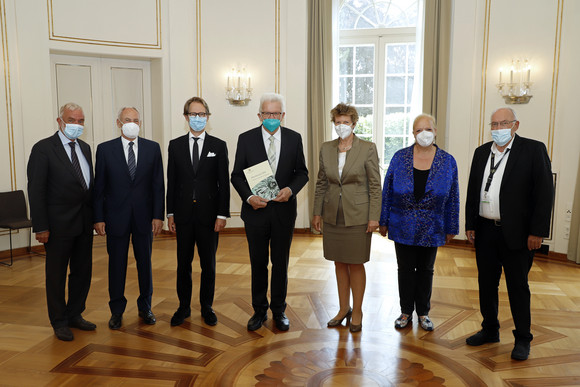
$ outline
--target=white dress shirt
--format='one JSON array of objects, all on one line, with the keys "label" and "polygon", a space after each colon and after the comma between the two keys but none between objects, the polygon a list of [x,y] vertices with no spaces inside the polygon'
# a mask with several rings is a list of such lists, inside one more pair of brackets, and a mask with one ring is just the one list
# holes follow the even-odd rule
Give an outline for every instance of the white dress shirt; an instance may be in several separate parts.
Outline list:
[{"label": "white dress shirt", "polygon": [[[281,130],[277,130],[275,134],[273,135],[274,137],[274,143],[276,151],[276,166],[280,165],[279,164],[280,155],[281,143]],[[271,133],[262,127],[262,132],[264,144],[267,153],[270,146],[270,141]]]},{"label": "white dress shirt", "polygon": [[[480,204],[479,215],[485,218],[495,220],[501,220],[500,209],[500,192],[501,184],[510,153],[509,151],[512,147],[515,136],[510,141],[504,151],[500,153],[494,141],[491,147],[491,151],[486,164],[484,171],[483,179],[480,194]],[[485,192],[486,184],[490,173],[491,163],[491,154],[494,153],[494,164],[497,165],[500,163],[494,175],[491,183],[488,192]]]},{"label": "white dress shirt", "polygon": [[[83,176],[85,180],[87,187],[90,187],[90,168],[89,164],[82,151],[78,142],[74,141],[76,143],[75,148],[75,152],[77,155]],[[68,157],[72,164],[71,148],[69,144],[73,140],[71,140],[64,135],[60,129],[58,133]]]},{"label": "white dress shirt", "polygon": [[135,166],[137,166],[138,156],[138,138],[137,136],[134,140],[130,141],[123,137],[121,137],[122,144],[123,146],[123,150],[126,162],[128,163],[128,159],[129,143],[133,141],[133,149],[135,156]]},{"label": "white dress shirt", "polygon": [[343,178],[342,177],[342,173],[346,160],[346,158],[347,152],[339,152],[338,155],[338,167],[339,177]]},{"label": "white dress shirt", "polygon": [[[203,146],[205,139],[206,134],[205,129],[198,137],[197,135],[198,141],[197,139],[198,149],[198,156],[201,157]],[[189,130],[189,144],[190,158],[193,164],[193,146],[195,142],[194,139],[195,136]]]}]

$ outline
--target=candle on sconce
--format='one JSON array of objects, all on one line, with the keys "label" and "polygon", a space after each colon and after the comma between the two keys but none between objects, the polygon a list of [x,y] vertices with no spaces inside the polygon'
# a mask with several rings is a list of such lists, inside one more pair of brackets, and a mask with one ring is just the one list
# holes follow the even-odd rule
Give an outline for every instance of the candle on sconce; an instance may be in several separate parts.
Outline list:
[{"label": "candle on sconce", "polygon": [[238,78],[237,85],[239,89],[241,84],[241,79],[239,78],[241,78],[239,74],[238,76]]},{"label": "candle on sconce", "polygon": [[502,68],[500,68],[499,75],[499,82],[501,85],[502,81]]},{"label": "candle on sconce", "polygon": [[531,70],[529,66],[528,65],[527,74],[527,81],[528,85],[530,83],[531,75]]},{"label": "candle on sconce", "polygon": [[248,88],[251,88],[251,77],[252,76],[248,75]]},{"label": "candle on sconce", "polygon": [[510,71],[510,83],[513,83],[513,67]]},{"label": "candle on sconce", "polygon": [[227,89],[230,89],[230,76],[228,73],[227,80]]}]

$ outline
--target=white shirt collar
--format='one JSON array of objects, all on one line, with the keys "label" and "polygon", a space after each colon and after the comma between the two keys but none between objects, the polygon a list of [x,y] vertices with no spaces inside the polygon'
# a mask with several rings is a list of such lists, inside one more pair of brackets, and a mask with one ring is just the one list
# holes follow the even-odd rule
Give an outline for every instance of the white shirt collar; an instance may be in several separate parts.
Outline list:
[{"label": "white shirt collar", "polygon": [[[269,141],[269,139],[272,135],[270,132],[263,128],[263,126],[261,127],[262,131],[262,134],[264,142]],[[275,140],[280,141],[281,141],[281,125],[278,130],[277,130],[275,134],[273,134]]]},{"label": "white shirt collar", "polygon": [[[197,138],[201,139],[203,142],[205,139],[206,133],[205,129]],[[189,141],[190,141],[195,137],[190,130],[188,133],[189,133]]]},{"label": "white shirt collar", "polygon": [[122,136],[120,137],[122,142],[123,148],[129,147],[128,146],[129,142],[133,142],[134,144],[134,148],[138,147],[138,138],[140,137],[136,137],[134,140],[130,141],[125,138],[125,137]]},{"label": "white shirt collar", "polygon": [[501,152],[499,151],[495,142],[492,143],[491,150],[494,154],[505,154],[505,152],[513,146],[513,140],[514,142],[516,135],[515,137],[515,133],[512,138],[508,144],[507,145],[503,152]]}]

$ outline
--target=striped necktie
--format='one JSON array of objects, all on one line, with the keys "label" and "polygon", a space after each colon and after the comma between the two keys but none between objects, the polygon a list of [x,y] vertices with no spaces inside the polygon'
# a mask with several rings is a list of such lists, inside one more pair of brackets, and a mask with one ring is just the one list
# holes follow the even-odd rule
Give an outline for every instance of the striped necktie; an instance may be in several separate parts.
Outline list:
[{"label": "striped necktie", "polygon": [[76,174],[79,179],[84,190],[88,190],[88,189],[85,178],[84,178],[78,157],[76,153],[75,147],[76,143],[74,142],[69,142],[69,146],[71,147],[71,161]]},{"label": "striped necktie", "polygon": [[270,142],[267,155],[268,155],[268,160],[272,170],[275,175],[277,165],[276,164],[276,154],[275,139],[273,135],[272,134],[269,138]]},{"label": "striped necktie", "polygon": [[131,178],[131,180],[134,180],[135,176],[136,168],[136,163],[134,150],[133,148],[134,144],[132,141],[128,143],[129,147],[128,152],[128,165],[129,171]]}]

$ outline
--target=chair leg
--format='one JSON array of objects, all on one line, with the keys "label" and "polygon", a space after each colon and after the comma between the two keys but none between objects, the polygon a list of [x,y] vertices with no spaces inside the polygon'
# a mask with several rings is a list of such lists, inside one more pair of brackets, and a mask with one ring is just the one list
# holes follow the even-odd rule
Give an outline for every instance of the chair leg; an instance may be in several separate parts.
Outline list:
[{"label": "chair leg", "polygon": [[5,262],[0,261],[0,264],[9,267],[13,265],[13,257],[12,246],[11,233],[11,229],[9,229],[10,248],[10,264],[9,264]]}]

